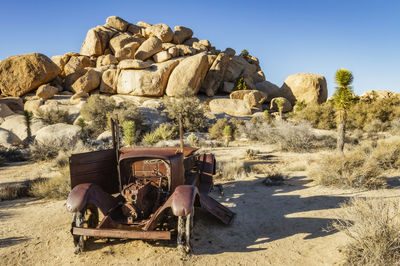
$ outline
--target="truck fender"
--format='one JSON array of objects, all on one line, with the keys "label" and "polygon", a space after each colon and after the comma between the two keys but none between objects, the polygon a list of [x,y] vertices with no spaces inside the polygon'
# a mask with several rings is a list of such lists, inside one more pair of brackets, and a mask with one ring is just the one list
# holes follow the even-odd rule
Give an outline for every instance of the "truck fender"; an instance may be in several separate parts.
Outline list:
[{"label": "truck fender", "polygon": [[95,184],[91,183],[83,183],[85,184],[80,184],[74,187],[71,191],[67,199],[66,206],[69,212],[74,212],[81,211],[85,207],[87,203],[92,203],[101,210],[104,215],[107,215],[110,210],[118,203],[116,198],[106,192],[99,186]]},{"label": "truck fender", "polygon": [[192,185],[181,185],[176,188],[174,192],[171,196],[171,205],[172,213],[176,216],[185,216],[189,214],[192,210],[194,207],[195,200],[199,193],[197,187]]}]

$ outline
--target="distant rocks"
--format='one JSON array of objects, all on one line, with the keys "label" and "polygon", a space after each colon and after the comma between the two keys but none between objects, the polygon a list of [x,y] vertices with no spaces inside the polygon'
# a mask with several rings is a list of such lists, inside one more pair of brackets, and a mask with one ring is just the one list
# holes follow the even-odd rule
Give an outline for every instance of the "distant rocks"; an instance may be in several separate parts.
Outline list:
[{"label": "distant rocks", "polygon": [[209,106],[212,113],[225,113],[232,116],[244,116],[251,115],[252,113],[250,106],[244,101],[239,99],[227,99],[224,98],[220,99],[214,99],[210,101]]}]

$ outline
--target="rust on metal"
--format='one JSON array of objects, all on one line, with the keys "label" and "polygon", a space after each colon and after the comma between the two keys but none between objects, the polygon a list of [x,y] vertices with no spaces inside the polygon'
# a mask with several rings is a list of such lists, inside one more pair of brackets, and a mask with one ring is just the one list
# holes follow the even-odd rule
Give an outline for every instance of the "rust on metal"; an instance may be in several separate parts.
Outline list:
[{"label": "rust on metal", "polygon": [[[75,250],[82,250],[81,246],[75,246],[84,241],[83,236],[118,238],[145,239],[171,239],[170,227],[162,225],[162,218],[170,215],[179,217],[180,222],[186,221],[186,226],[177,228],[180,234],[190,235],[191,227],[190,221],[195,207],[200,207],[208,212],[226,224],[231,224],[235,214],[208,195],[213,186],[213,178],[216,166],[214,154],[196,154],[197,148],[187,147],[139,147],[119,148],[119,131],[118,118],[112,119],[113,149],[72,155],[70,159],[71,191],[66,204],[68,210],[75,213],[71,231],[74,236]],[[102,221],[98,223],[98,216],[89,216],[87,221],[83,220],[88,206],[94,206],[102,211],[104,217]],[[184,244],[189,247],[189,237]],[[83,224],[87,224],[89,228],[83,228]]]}]

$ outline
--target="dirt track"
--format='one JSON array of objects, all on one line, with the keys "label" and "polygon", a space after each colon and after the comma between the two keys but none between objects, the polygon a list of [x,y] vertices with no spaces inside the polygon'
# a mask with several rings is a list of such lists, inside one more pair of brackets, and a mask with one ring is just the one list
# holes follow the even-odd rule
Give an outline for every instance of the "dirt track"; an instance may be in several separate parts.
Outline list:
[{"label": "dirt track", "polygon": [[[1,265],[123,265],[131,264],[146,265],[309,265],[328,265],[341,264],[343,260],[338,248],[348,240],[344,234],[325,230],[335,216],[334,210],[338,204],[351,196],[361,194],[348,191],[327,189],[315,185],[305,176],[305,172],[296,172],[291,174],[284,186],[268,187],[263,184],[261,177],[250,177],[244,180],[224,182],[224,196],[220,198],[215,190],[211,195],[238,214],[231,226],[225,226],[201,211],[196,211],[194,235],[194,251],[192,255],[183,257],[176,251],[174,241],[166,242],[151,242],[127,240],[114,240],[109,243],[99,240],[89,244],[88,250],[80,255],[74,255],[72,240],[69,230],[72,215],[67,212],[63,201],[53,201],[26,199],[0,202],[0,253]],[[400,191],[396,189],[381,191],[387,196],[398,196]],[[221,159],[226,151],[222,147],[219,152]]]}]

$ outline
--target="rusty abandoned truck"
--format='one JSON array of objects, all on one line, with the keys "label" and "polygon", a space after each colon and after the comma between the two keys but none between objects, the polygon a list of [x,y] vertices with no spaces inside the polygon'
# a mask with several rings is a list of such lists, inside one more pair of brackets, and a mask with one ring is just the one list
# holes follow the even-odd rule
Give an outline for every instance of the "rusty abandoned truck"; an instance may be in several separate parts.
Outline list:
[{"label": "rusty abandoned truck", "polygon": [[[196,154],[196,148],[171,147],[159,148],[148,147],[120,148],[118,119],[111,121],[113,136],[113,149],[77,154],[73,154],[70,158],[70,165],[71,191],[68,197],[66,205],[69,212],[74,212],[71,231],[74,242],[74,252],[78,254],[84,250],[85,243],[90,237],[99,238],[113,238],[159,240],[171,240],[171,231],[165,224],[166,216],[173,217],[177,239],[177,248],[182,252],[188,252],[192,249],[190,240],[193,226],[193,219],[195,207],[200,207],[210,213],[225,224],[230,224],[235,214],[208,195],[213,186],[213,176],[215,172],[216,162],[213,154]],[[105,217],[99,222],[99,209]]]}]

